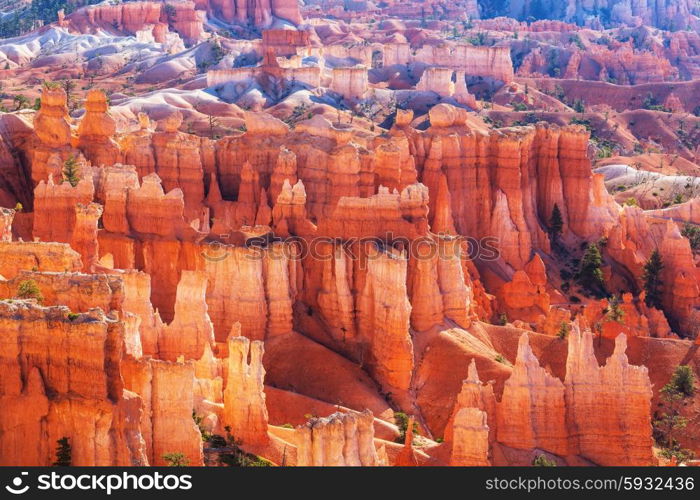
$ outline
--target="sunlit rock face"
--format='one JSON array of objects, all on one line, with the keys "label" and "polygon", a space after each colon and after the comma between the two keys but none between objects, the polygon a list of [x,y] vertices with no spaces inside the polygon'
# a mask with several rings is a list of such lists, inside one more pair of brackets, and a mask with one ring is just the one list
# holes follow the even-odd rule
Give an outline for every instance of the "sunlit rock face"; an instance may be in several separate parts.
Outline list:
[{"label": "sunlit rock face", "polygon": [[[464,0],[341,5],[329,0],[303,5],[289,0],[195,1],[87,5],[0,48],[8,88],[27,87],[0,122],[0,465],[50,465],[55,461],[57,441],[67,437],[75,466],[221,465],[236,444],[254,464],[257,457],[279,466],[476,466],[529,465],[542,453],[561,465],[654,465],[668,462],[655,449],[653,425],[661,391],[679,364],[696,373],[700,293],[696,227],[700,222],[696,101],[700,51],[697,19],[687,2],[539,2],[555,19],[528,20],[532,6]],[[580,271],[592,242],[601,254],[593,265],[607,290],[588,290]],[[691,420],[679,443],[698,453],[698,424]],[[662,261],[656,290],[644,268],[657,252]],[[684,399],[683,416],[698,409],[697,395]]]}]

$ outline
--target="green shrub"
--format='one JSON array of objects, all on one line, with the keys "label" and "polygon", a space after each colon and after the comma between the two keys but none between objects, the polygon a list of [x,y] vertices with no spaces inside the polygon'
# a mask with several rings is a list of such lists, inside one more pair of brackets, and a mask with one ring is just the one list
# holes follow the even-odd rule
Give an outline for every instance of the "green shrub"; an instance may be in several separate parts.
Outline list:
[{"label": "green shrub", "polygon": [[545,455],[541,454],[534,458],[532,462],[532,466],[543,467],[554,467],[556,466],[556,462],[548,458]]},{"label": "green shrub", "polygon": [[[406,438],[406,433],[408,428],[409,422],[409,417],[406,413],[402,412],[394,412],[394,421],[399,431],[399,436],[395,440],[395,442],[400,443],[404,443]],[[418,436],[419,432],[418,424],[414,420],[413,425],[413,434]]]},{"label": "green shrub", "polygon": [[194,410],[192,412],[192,418],[199,430],[203,441],[207,442],[211,440],[212,434],[205,429],[202,424],[204,418],[196,414]]},{"label": "green shrub", "polygon": [[18,286],[16,297],[20,299],[35,299],[38,303],[42,303],[44,299],[36,281],[32,279],[28,279],[20,282]]},{"label": "green shrub", "polygon": [[220,464],[232,467],[268,467],[273,464],[261,457],[248,453],[241,449],[242,441],[236,438],[232,435],[230,426],[225,426],[226,434],[226,447],[229,451],[219,455]]},{"label": "green shrub", "polygon": [[511,105],[512,106],[514,111],[520,112],[527,111],[528,107],[525,103],[521,102],[512,102]]},{"label": "green shrub", "polygon": [[175,467],[181,467],[189,465],[189,461],[184,454],[177,452],[179,453],[172,453],[164,454],[162,457],[166,462],[168,466]]}]

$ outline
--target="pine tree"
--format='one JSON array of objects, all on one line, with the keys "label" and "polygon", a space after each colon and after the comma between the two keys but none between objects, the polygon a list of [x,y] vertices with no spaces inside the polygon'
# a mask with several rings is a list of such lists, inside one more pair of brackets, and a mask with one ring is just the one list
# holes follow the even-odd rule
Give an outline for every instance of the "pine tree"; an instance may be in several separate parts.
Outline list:
[{"label": "pine tree", "polygon": [[563,220],[561,212],[556,202],[553,207],[551,215],[549,221],[549,233],[552,240],[556,241],[561,234],[563,229]]},{"label": "pine tree", "polygon": [[587,246],[580,268],[578,275],[578,282],[587,290],[597,296],[605,296],[606,292],[603,274],[601,269],[602,263],[602,257],[597,243],[592,243]]},{"label": "pine tree", "polygon": [[66,94],[66,99],[67,103],[71,103],[72,93],[76,86],[75,82],[71,80],[65,79],[67,80],[63,80],[60,84],[61,86],[64,90]]},{"label": "pine tree", "polygon": [[664,266],[663,262],[658,250],[654,250],[647,261],[644,266],[642,279],[643,283],[643,288],[645,292],[645,302],[648,307],[654,307],[661,310],[662,298],[661,288],[662,284],[661,277],[661,272]]},{"label": "pine tree", "polygon": [[209,125],[210,137],[212,139],[216,138],[215,133],[214,134],[215,130],[219,125],[219,121],[216,117],[212,115],[208,115],[208,121]]},{"label": "pine tree", "polygon": [[619,298],[614,295],[609,299],[609,303],[606,312],[606,318],[612,321],[620,323],[624,323],[624,318],[625,312],[620,306]]},{"label": "pine tree", "polygon": [[690,397],[694,395],[695,391],[695,377],[692,368],[688,365],[680,365],[676,367],[669,384],[677,393],[682,393],[683,397]]},{"label": "pine tree", "polygon": [[652,421],[654,438],[660,449],[660,455],[668,459],[676,458],[677,463],[681,464],[693,458],[695,454],[692,450],[683,448],[680,441],[685,441],[688,437],[686,429],[690,419],[684,415],[684,408],[687,404],[686,399],[694,395],[694,376],[691,368],[686,365],[677,366],[670,381],[659,390],[659,408],[655,413]]},{"label": "pine tree", "polygon": [[73,155],[70,155],[64,163],[63,168],[63,176],[64,180],[70,183],[74,188],[78,184],[80,180],[77,161]]},{"label": "pine tree", "polygon": [[69,442],[69,438],[64,436],[64,437],[56,441],[58,445],[56,449],[56,461],[52,464],[55,466],[72,466],[72,448]]},{"label": "pine tree", "polygon": [[565,339],[568,335],[570,331],[570,326],[568,322],[564,321],[562,321],[557,335],[559,339]]},{"label": "pine tree", "polygon": [[21,110],[27,106],[29,102],[29,99],[25,96],[21,94],[20,94],[13,96],[13,100],[16,104],[15,112],[16,111]]}]

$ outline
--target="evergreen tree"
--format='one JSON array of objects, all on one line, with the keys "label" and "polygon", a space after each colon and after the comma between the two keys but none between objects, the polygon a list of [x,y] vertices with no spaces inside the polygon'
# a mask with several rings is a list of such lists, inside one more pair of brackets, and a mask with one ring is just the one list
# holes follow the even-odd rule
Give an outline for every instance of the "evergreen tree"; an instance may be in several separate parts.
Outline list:
[{"label": "evergreen tree", "polygon": [[64,90],[66,94],[67,98],[67,102],[70,102],[72,95],[72,93],[76,86],[75,82],[71,80],[67,79],[62,81],[60,85]]},{"label": "evergreen tree", "polygon": [[13,100],[16,104],[15,112],[28,106],[29,100],[27,97],[21,94],[20,94],[13,96]]},{"label": "evergreen tree", "polygon": [[695,377],[691,367],[688,365],[681,365],[676,367],[676,368],[669,383],[670,387],[676,392],[681,393],[685,397],[693,396],[695,392]]},{"label": "evergreen tree", "polygon": [[606,295],[605,285],[603,275],[601,268],[602,264],[602,257],[597,243],[590,243],[587,247],[581,263],[578,275],[578,281],[584,289],[597,296],[601,297]]},{"label": "evergreen tree", "polygon": [[64,437],[56,441],[58,445],[56,449],[56,461],[52,464],[55,466],[72,466],[72,449],[68,437]]},{"label": "evergreen tree", "polygon": [[549,233],[552,241],[556,241],[561,234],[563,229],[563,220],[562,215],[557,203],[555,203],[553,207],[551,215],[549,221]]},{"label": "evergreen tree", "polygon": [[661,272],[664,265],[658,250],[654,250],[645,264],[642,278],[644,291],[646,295],[645,302],[648,307],[654,307],[660,310],[662,305],[661,280]]},{"label": "evergreen tree", "polygon": [[74,188],[78,184],[80,180],[77,161],[73,155],[70,155],[64,163],[63,168],[63,176],[64,180],[70,183]]},{"label": "evergreen tree", "polygon": [[688,239],[692,250],[695,253],[700,252],[700,226],[693,225],[688,223],[684,227],[681,234]]},{"label": "evergreen tree", "polygon": [[562,321],[557,335],[559,339],[565,339],[568,335],[570,331],[570,326],[568,322],[564,321]]},{"label": "evergreen tree", "polygon": [[612,321],[620,323],[624,323],[623,319],[625,314],[623,309],[621,309],[619,300],[617,296],[613,295],[609,300],[609,304],[606,311],[606,318]]},{"label": "evergreen tree", "polygon": [[653,434],[657,444],[661,449],[660,455],[668,459],[675,458],[679,465],[695,457],[692,450],[683,448],[679,439],[688,436],[683,434],[690,420],[683,415],[683,409],[687,404],[686,399],[694,394],[694,376],[691,368],[685,364],[676,368],[670,381],[660,389],[660,395],[659,409],[655,413],[653,421]]}]

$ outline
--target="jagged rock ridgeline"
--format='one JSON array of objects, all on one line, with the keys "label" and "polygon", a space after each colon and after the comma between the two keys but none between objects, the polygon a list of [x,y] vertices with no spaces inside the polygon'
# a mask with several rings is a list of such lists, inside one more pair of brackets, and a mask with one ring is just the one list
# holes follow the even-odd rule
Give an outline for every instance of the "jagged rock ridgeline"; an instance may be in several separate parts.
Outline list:
[{"label": "jagged rock ridgeline", "polygon": [[[34,235],[44,240],[70,242],[75,230],[75,203],[89,204],[93,199],[104,204],[104,230],[97,233],[104,252],[113,255],[116,267],[132,267],[142,259],[132,241],[151,234],[158,238],[142,249],[145,253],[171,239],[172,252],[206,236],[206,231],[227,235],[246,226],[271,226],[281,235],[346,237],[426,237],[429,225],[436,231],[493,239],[504,268],[506,308],[519,319],[535,324],[550,321],[548,291],[521,272],[538,252],[551,252],[547,224],[555,204],[562,214],[564,233],[585,240],[607,237],[609,256],[638,276],[651,247],[635,240],[636,256],[626,252],[630,237],[619,233],[632,210],[621,210],[605,190],[601,176],[592,174],[586,151],[587,131],[577,126],[500,129],[489,134],[477,133],[465,124],[465,111],[442,103],[429,112],[430,128],[421,133],[398,119],[388,140],[356,143],[348,130],[338,128],[319,116],[302,122],[291,132],[285,124],[267,115],[248,114],[248,133],[212,142],[178,131],[183,119],[177,112],[162,121],[162,132],[151,132],[145,127],[135,133],[144,152],[136,153],[134,140],[124,140],[116,155],[136,159],[136,169],[116,165],[103,168],[89,167],[80,150],[74,150],[82,179],[74,186],[67,182],[56,184],[50,176],[62,176],[60,162],[67,146],[47,141],[40,122],[36,137],[53,166],[38,183],[35,195]],[[665,306],[674,324],[687,331],[695,314],[693,304],[697,295],[691,252],[670,244],[684,239],[669,232],[661,251],[670,264],[666,270],[668,279],[688,283],[677,289],[667,288]],[[167,320],[171,320],[179,271],[162,275],[153,260],[144,259],[144,268],[164,278],[170,286],[155,292],[154,302]],[[84,117],[78,132],[86,133],[108,116],[103,104]],[[231,323],[220,325],[212,295],[212,284],[206,293],[220,340],[225,337]],[[62,225],[53,224],[50,216],[59,206],[64,214]],[[187,269],[199,269],[216,265],[188,260]],[[35,156],[36,173],[44,169],[43,156]],[[102,95],[93,92],[90,103],[102,103]],[[259,154],[243,159],[254,143]],[[101,135],[110,149],[115,145],[107,135]],[[635,225],[659,226],[655,219]],[[162,222],[154,226],[148,220],[155,215]],[[470,210],[474,203],[480,208],[476,217]],[[545,269],[540,262],[537,273],[540,277]],[[275,133],[258,140],[269,129]],[[152,215],[142,216],[144,205]]]},{"label": "jagged rock ridgeline", "polygon": [[[646,367],[630,365],[625,352],[627,348],[626,337],[622,333],[615,341],[614,351],[603,367],[599,366],[593,351],[593,340],[590,330],[581,330],[575,322],[569,339],[565,378],[563,382],[542,367],[530,347],[527,334],[522,334],[519,340],[516,361],[511,375],[505,382],[500,402],[495,399],[491,385],[482,385],[473,360],[458,396],[445,436],[452,449],[452,465],[486,465],[500,446],[520,450],[541,450],[563,458],[577,456],[599,465],[651,465],[656,463],[652,453],[651,398],[652,390]],[[598,435],[601,431],[607,433],[603,439]],[[600,418],[607,420],[601,426]]]},{"label": "jagged rock ridgeline", "polygon": [[237,0],[229,2],[218,0],[204,1],[143,1],[114,5],[92,5],[81,8],[60,20],[60,24],[84,33],[93,32],[99,29],[115,29],[130,34],[135,34],[150,30],[155,41],[160,43],[164,41],[164,32],[171,28],[189,42],[195,42],[202,38],[204,31],[204,23],[207,17],[221,20],[228,23],[251,25],[257,28],[271,27],[276,20],[298,25],[303,22],[298,3],[287,0],[269,0],[253,4]]}]

